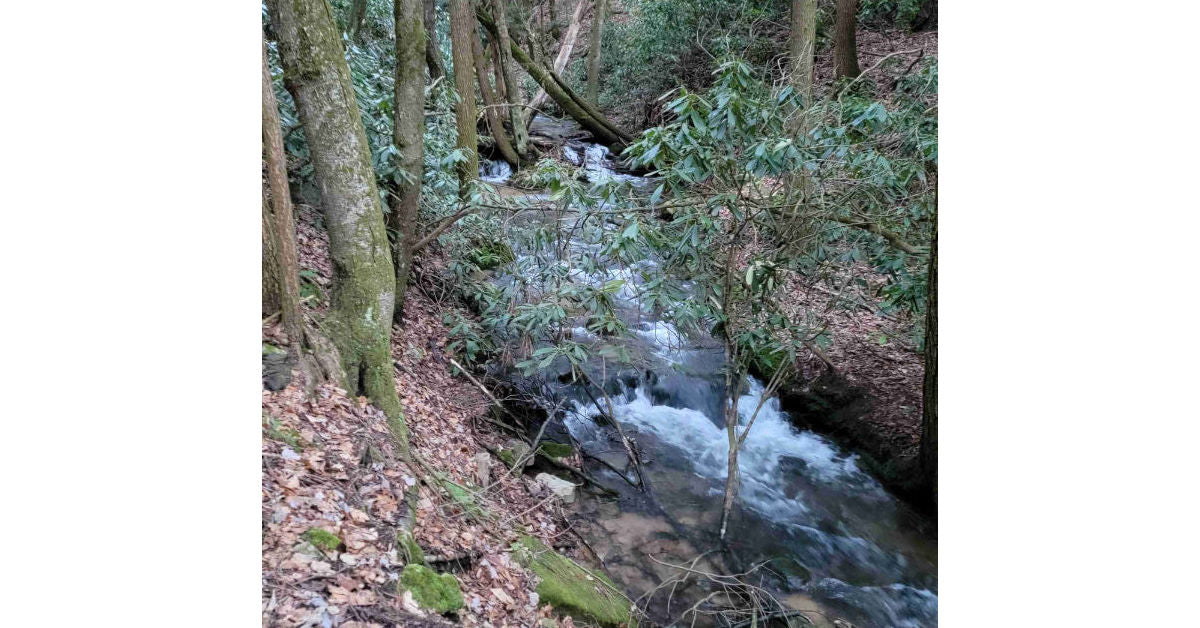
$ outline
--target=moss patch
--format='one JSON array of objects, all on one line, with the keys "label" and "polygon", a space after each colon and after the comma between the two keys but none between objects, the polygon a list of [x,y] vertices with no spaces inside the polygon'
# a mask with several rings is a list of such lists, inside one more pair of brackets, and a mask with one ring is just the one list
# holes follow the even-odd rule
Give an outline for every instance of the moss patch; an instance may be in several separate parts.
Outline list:
[{"label": "moss patch", "polygon": [[403,570],[399,584],[400,593],[406,590],[411,592],[414,600],[420,605],[441,614],[457,611],[464,604],[458,580],[452,574],[440,574],[422,565],[409,564]]},{"label": "moss patch", "polygon": [[539,447],[540,452],[551,458],[560,459],[571,455],[575,452],[570,445],[559,443],[546,441],[541,443]]},{"label": "moss patch", "polygon": [[318,528],[311,528],[302,535],[304,539],[319,549],[326,552],[335,552],[342,543],[341,539],[335,535],[325,530]]},{"label": "moss patch", "polygon": [[417,543],[411,534],[406,530],[400,530],[397,535],[397,543],[399,551],[405,558],[406,563],[421,565],[425,563],[425,556],[423,550]]},{"label": "moss patch", "polygon": [[552,605],[558,610],[581,620],[595,621],[605,626],[633,625],[629,602],[606,575],[588,569],[546,546],[538,539],[523,535],[513,548],[514,556],[517,562],[535,572],[540,580],[537,590],[540,599]]}]

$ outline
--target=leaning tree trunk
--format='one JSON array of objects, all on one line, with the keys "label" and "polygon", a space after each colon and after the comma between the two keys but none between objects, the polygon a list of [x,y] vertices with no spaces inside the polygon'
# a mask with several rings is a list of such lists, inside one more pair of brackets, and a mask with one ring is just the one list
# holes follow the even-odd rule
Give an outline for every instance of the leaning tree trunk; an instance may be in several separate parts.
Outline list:
[{"label": "leaning tree trunk", "polygon": [[937,318],[937,224],[935,215],[928,272],[926,329],[925,336],[925,370],[923,392],[923,410],[922,429],[920,445],[921,467],[935,507],[937,503]]},{"label": "leaning tree trunk", "polygon": [[[272,207],[268,207],[265,195],[263,211],[264,279],[264,310],[281,311],[281,323],[288,336],[290,347],[298,347],[301,341],[299,303],[298,264],[293,213],[287,177],[282,135],[273,83],[268,64],[264,38],[262,61],[262,131],[264,158],[267,164],[267,175]],[[273,275],[269,294],[267,282],[269,274]]]},{"label": "leaning tree trunk", "polygon": [[[510,48],[514,58],[539,84],[562,109],[568,115],[576,120],[600,142],[615,148],[613,152],[618,152],[631,141],[631,137],[619,129],[593,107],[577,95],[555,74],[531,59],[525,51],[512,42]],[[479,20],[491,33],[496,34],[496,25],[487,14],[479,13]]]},{"label": "leaning tree trunk", "polygon": [[813,75],[816,23],[816,0],[793,0],[791,11],[790,54],[790,64],[791,84],[801,97],[805,108],[811,107],[813,103]]},{"label": "leaning tree trunk", "polygon": [[856,77],[861,73],[858,65],[856,43],[856,24],[857,0],[837,0],[836,10],[835,43],[835,73],[837,78],[847,77],[852,78]]},{"label": "leaning tree trunk", "polygon": [[586,101],[598,107],[598,78],[601,54],[602,29],[605,18],[606,0],[595,0],[595,6],[593,20],[589,35],[589,42],[587,80],[585,95]]},{"label": "leaning tree trunk", "polygon": [[431,81],[445,76],[445,69],[437,43],[436,32],[436,0],[423,0],[423,22],[427,36],[425,46],[426,63]]},{"label": "leaning tree trunk", "polygon": [[395,383],[390,348],[390,337],[395,294],[395,279],[387,236],[368,145],[341,39],[328,0],[270,0],[270,12],[285,72],[285,81],[294,99],[306,136],[327,226],[334,279],[330,309],[326,327],[339,353],[346,379],[352,394],[365,395],[385,412],[403,453],[407,455],[407,433]]},{"label": "leaning tree trunk", "polygon": [[[511,68],[512,62],[510,49],[511,41],[508,28],[506,8],[507,0],[493,0],[495,7],[495,16],[497,27],[497,55],[496,62],[501,71],[505,87],[505,101],[513,105],[522,105],[523,98],[519,85],[516,81]],[[528,145],[528,131],[523,110],[518,106],[507,107],[509,120],[513,130],[516,152],[520,155],[527,155]]]},{"label": "leaning tree trunk", "polygon": [[469,184],[478,177],[478,143],[476,127],[477,117],[474,86],[474,66],[472,47],[472,40],[476,37],[471,0],[450,0],[452,57],[455,85],[458,98],[455,109],[458,134],[457,147],[464,150],[468,158],[458,166],[458,172],[460,195],[466,194]]},{"label": "leaning tree trunk", "polygon": [[[583,11],[586,5],[585,0],[578,0],[578,2],[566,32],[552,66],[554,74],[559,74],[563,72],[575,46],[581,26]],[[543,104],[548,95],[544,85],[530,102],[531,112]]]},{"label": "leaning tree trunk", "polygon": [[513,147],[503,126],[501,112],[499,108],[500,103],[493,91],[487,75],[487,65],[483,53],[483,47],[479,37],[473,31],[472,36],[473,63],[479,87],[480,94],[485,106],[485,116],[488,126],[496,145],[504,160],[515,168],[519,166],[519,159]]},{"label": "leaning tree trunk", "polygon": [[395,51],[396,63],[394,87],[393,142],[399,154],[399,166],[411,179],[398,183],[388,217],[388,228],[395,234],[392,254],[396,285],[393,318],[399,324],[402,319],[414,247],[419,235],[416,231],[423,169],[424,94],[423,51],[427,51],[422,0],[394,0]]}]

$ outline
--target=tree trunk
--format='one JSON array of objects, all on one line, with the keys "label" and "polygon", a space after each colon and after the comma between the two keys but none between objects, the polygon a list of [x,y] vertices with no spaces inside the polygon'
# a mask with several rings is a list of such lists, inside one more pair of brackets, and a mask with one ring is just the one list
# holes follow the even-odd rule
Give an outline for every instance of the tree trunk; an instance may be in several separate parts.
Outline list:
[{"label": "tree trunk", "polygon": [[423,22],[427,36],[425,46],[426,64],[428,68],[431,81],[446,76],[445,68],[438,48],[436,34],[436,0],[423,0]]},{"label": "tree trunk", "polygon": [[[552,67],[555,74],[562,74],[573,51],[580,30],[583,11],[586,5],[585,0],[578,0],[577,5]],[[543,104],[548,95],[544,85],[530,102],[530,111],[535,110]]]},{"label": "tree trunk", "polygon": [[935,508],[937,504],[937,322],[937,223],[935,215],[928,272],[927,307],[925,342],[925,368],[923,392],[923,414],[920,447],[921,465]]},{"label": "tree trunk", "polygon": [[804,108],[811,107],[813,103],[813,75],[816,22],[816,0],[793,0],[791,12],[790,51],[790,65],[791,83],[802,98]]},{"label": "tree trunk", "polygon": [[473,30],[472,35],[472,43],[474,63],[480,94],[485,106],[485,116],[489,129],[497,147],[504,160],[511,164],[514,168],[519,167],[519,159],[502,124],[502,113],[499,108],[499,102],[494,93],[488,79],[487,66],[483,53],[483,46],[477,34]]},{"label": "tree trunk", "polygon": [[589,35],[589,42],[587,80],[585,95],[586,101],[598,107],[598,78],[601,54],[601,47],[603,23],[606,17],[605,13],[606,5],[605,0],[595,0],[595,7],[592,26]]},{"label": "tree trunk", "polygon": [[347,32],[352,40],[359,41],[359,36],[365,20],[367,5],[367,0],[353,0],[350,13],[347,22]]},{"label": "tree trunk", "polygon": [[459,164],[458,171],[460,195],[465,195],[470,183],[478,177],[477,116],[474,87],[474,66],[472,46],[472,40],[476,38],[471,0],[450,0],[452,57],[455,85],[458,98],[455,109],[458,134],[457,147],[463,149],[467,155],[467,160]]},{"label": "tree trunk", "polygon": [[393,127],[393,143],[399,153],[399,167],[411,177],[411,181],[399,181],[388,217],[388,228],[395,233],[392,253],[396,284],[393,316],[394,322],[401,323],[413,253],[413,247],[419,235],[416,231],[423,169],[424,94],[423,51],[427,51],[422,0],[394,0],[395,51],[396,65],[394,88]]},{"label": "tree trunk", "polygon": [[[512,42],[510,49],[515,59],[542,87],[568,115],[575,119],[599,141],[615,148],[614,153],[623,148],[632,138],[618,128],[566,86],[556,75],[532,60],[524,50]],[[496,25],[490,18],[481,12],[478,16],[481,23],[492,33],[496,33]]]},{"label": "tree trunk", "polygon": [[[548,0],[549,18],[547,32],[551,38],[556,38],[560,35],[558,28],[558,13],[556,0]],[[581,2],[584,0],[578,0]]]},{"label": "tree trunk", "polygon": [[[293,213],[288,183],[282,135],[273,83],[268,64],[264,38],[262,62],[262,134],[272,208],[268,208],[264,195],[264,256],[270,255],[270,260],[264,259],[264,283],[269,267],[276,275],[274,279],[277,297],[271,299],[274,309],[263,314],[269,314],[278,309],[281,313],[281,322],[292,346],[298,346],[301,341],[300,332],[298,261]],[[269,302],[264,292],[264,310]]]},{"label": "tree trunk", "polygon": [[836,10],[835,43],[835,74],[837,78],[847,77],[852,78],[857,77],[861,73],[858,64],[855,38],[856,24],[857,0],[837,0]]},{"label": "tree trunk", "polygon": [[[502,73],[506,94],[505,101],[515,105],[522,105],[523,99],[519,85],[512,72],[511,43],[508,27],[506,8],[507,0],[494,0],[496,12],[495,16],[497,27],[497,47],[498,55],[496,61]],[[520,155],[526,155],[528,148],[528,130],[526,125],[524,110],[520,107],[511,106],[507,108],[509,120],[513,130],[516,151]]]},{"label": "tree trunk", "polygon": [[349,388],[353,394],[365,395],[385,412],[403,454],[407,456],[407,431],[396,390],[390,348],[390,337],[395,294],[395,276],[370,153],[341,39],[328,0],[270,0],[269,6],[288,88],[293,96],[308,143],[329,236],[334,282],[326,328],[337,348]]}]

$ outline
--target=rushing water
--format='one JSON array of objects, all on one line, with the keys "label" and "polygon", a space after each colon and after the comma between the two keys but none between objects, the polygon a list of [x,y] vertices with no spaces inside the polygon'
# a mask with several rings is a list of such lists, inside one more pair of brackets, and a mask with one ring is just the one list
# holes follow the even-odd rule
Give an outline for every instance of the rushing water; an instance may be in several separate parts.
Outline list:
[{"label": "rushing water", "polygon": [[[730,551],[742,567],[767,560],[775,577],[761,583],[792,608],[817,611],[808,617],[819,625],[830,625],[829,618],[840,617],[866,628],[937,626],[937,549],[932,525],[899,502],[859,466],[855,457],[820,435],[795,427],[774,398],[765,400],[739,455],[741,489],[728,534]],[[638,273],[613,268],[580,277],[597,284],[617,278],[627,281],[617,296],[622,317],[633,333],[629,345],[642,368],[606,374],[605,388],[613,404],[613,414],[642,452],[647,491],[642,494],[608,468],[589,464],[589,470],[623,495],[615,505],[584,500],[579,510],[597,519],[599,524],[585,533],[611,573],[635,598],[674,573],[667,563],[683,564],[716,547],[728,446],[721,410],[724,388],[721,348],[709,337],[685,337],[667,321],[659,320],[637,302]],[[601,422],[594,400],[577,385],[562,384],[549,393],[567,402],[563,421],[572,438],[585,450],[636,479],[615,431]],[[564,157],[594,177],[620,177],[638,184],[637,177],[612,171],[611,156],[603,146],[573,143],[564,147]],[[749,377],[738,405],[743,428],[762,398],[763,383]],[[591,335],[581,326],[573,330],[576,341],[587,342]],[[517,271],[531,257],[519,254]],[[482,170],[500,175],[496,166],[484,165]],[[573,240],[573,247],[590,246]]]}]

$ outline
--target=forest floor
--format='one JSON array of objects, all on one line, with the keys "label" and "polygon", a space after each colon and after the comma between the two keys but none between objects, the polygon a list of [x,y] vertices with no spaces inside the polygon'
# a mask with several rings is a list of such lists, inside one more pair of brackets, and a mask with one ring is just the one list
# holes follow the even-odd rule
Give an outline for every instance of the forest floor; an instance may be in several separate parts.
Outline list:
[{"label": "forest floor", "polygon": [[[461,626],[574,626],[571,618],[555,619],[537,597],[535,575],[515,562],[509,549],[523,532],[568,555],[579,554],[558,501],[544,485],[520,474],[510,474],[504,464],[487,453],[485,443],[499,450],[507,440],[485,420],[490,399],[467,379],[453,376],[445,353],[447,331],[441,320],[444,311],[416,288],[410,289],[403,326],[394,329],[393,343],[396,383],[405,411],[412,449],[424,466],[401,462],[382,411],[328,383],[308,396],[296,377],[283,391],[263,390],[262,493],[262,609],[264,626],[336,626],[363,628],[396,625],[449,625],[442,617],[417,607],[410,594],[398,593],[397,580],[406,561],[396,535],[408,527],[433,569],[454,574],[459,580],[465,605],[457,614]],[[315,226],[316,212],[301,205],[298,238],[301,266],[316,283],[327,286],[331,277],[325,232]],[[431,489],[424,479],[433,474],[473,491],[468,504]],[[341,545],[320,550],[307,540],[315,528],[335,535]],[[277,324],[263,329],[263,344],[287,345]],[[487,486],[478,490],[479,455],[490,457]]]}]

